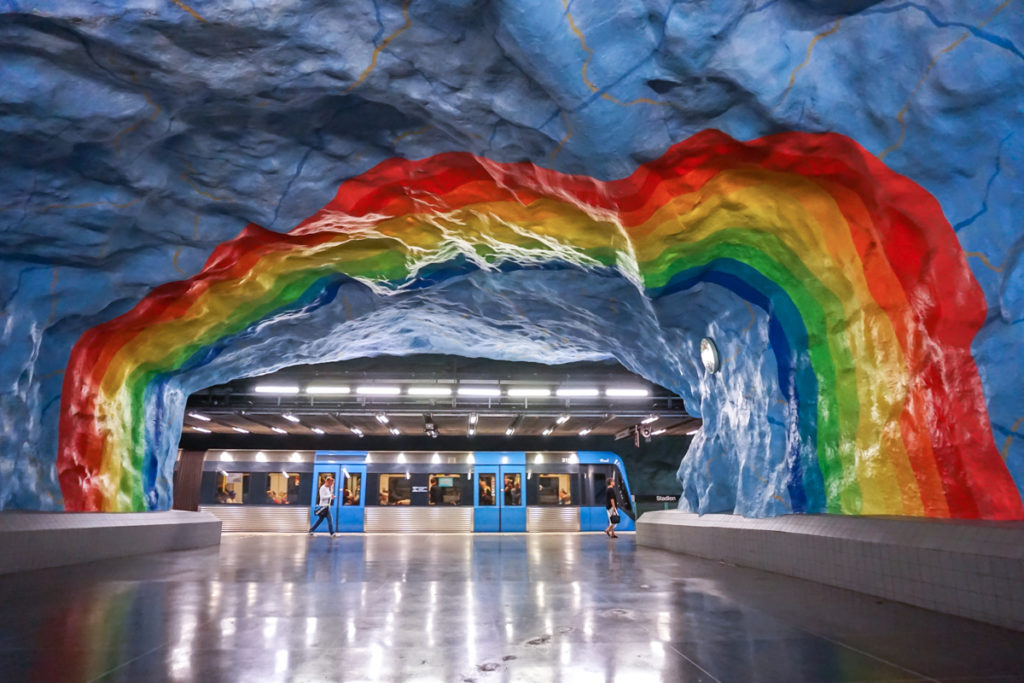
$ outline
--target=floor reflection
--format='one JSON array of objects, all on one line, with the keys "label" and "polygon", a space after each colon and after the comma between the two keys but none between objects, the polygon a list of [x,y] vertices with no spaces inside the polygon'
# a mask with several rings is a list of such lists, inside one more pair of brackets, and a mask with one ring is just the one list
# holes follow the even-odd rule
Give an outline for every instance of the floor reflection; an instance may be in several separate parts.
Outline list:
[{"label": "floor reflection", "polygon": [[612,541],[602,534],[309,536],[226,534],[219,549],[175,553],[0,577],[0,680],[7,681],[498,681],[886,681],[969,677],[973,680],[1014,680],[1024,668],[1024,635],[791,579],[636,547],[631,535]]}]

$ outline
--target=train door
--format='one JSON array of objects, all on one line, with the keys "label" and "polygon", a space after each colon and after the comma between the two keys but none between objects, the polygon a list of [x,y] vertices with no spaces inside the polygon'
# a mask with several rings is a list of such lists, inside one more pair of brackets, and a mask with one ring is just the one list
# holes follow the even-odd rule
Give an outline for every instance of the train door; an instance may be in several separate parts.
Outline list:
[{"label": "train door", "polygon": [[474,498],[474,531],[481,532],[500,532],[500,501],[502,497],[498,466],[493,466],[478,466],[474,468],[474,475],[476,479]]},{"label": "train door", "polygon": [[526,532],[526,497],[523,493],[523,486],[525,482],[525,465],[501,465],[499,469],[500,480],[502,488],[499,494],[500,528],[501,532]]},{"label": "train door", "polygon": [[607,474],[604,467],[590,465],[584,468],[584,505],[581,509],[581,531],[596,531],[603,530],[609,525],[605,506],[606,502]]},{"label": "train door", "polygon": [[[335,496],[334,504],[330,507],[331,522],[337,532],[338,524],[338,511],[341,506],[339,483],[340,479],[340,466],[336,464],[316,464],[314,468],[314,477],[310,507],[310,526],[318,520],[315,511],[318,504],[319,489],[323,486],[329,475],[332,479]],[[330,529],[325,519],[317,529],[317,533],[329,533]]]},{"label": "train door", "polygon": [[338,499],[339,506],[338,510],[339,520],[338,530],[345,532],[364,532],[365,494],[366,464],[348,464],[341,467],[341,486]]}]

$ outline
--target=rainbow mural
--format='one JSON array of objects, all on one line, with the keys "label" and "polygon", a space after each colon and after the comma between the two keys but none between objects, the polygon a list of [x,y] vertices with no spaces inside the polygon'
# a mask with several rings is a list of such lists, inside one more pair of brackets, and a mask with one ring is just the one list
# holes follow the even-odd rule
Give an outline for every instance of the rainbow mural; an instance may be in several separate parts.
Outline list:
[{"label": "rainbow mural", "polygon": [[223,340],[282,312],[306,306],[353,278],[385,293],[436,282],[476,269],[529,268],[553,264],[586,269],[614,269],[654,299],[705,282],[715,282],[768,312],[780,392],[787,404],[789,447],[784,455],[791,508],[797,512],[1001,519],[1024,518],[1021,497],[993,441],[985,399],[970,345],[986,314],[986,304],[954,233],[934,198],[918,185],[892,171],[851,139],[835,134],[786,133],[741,143],[717,131],[705,131],[675,146],[628,177],[611,181],[562,174],[527,163],[501,164],[466,153],[443,154],[417,161],[392,159],[343,184],[330,204],[285,235],[249,225],[237,238],[218,247],[197,276],[157,288],[131,311],[89,331],[75,345],[63,386],[58,471],[67,510],[144,510],[161,453],[156,452],[147,401],[168,376],[205,361]]}]

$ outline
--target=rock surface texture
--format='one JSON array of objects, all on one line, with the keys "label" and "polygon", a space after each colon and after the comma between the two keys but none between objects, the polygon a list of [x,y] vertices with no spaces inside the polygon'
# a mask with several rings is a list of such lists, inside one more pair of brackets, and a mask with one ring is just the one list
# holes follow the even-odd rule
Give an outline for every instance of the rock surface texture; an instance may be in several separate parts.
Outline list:
[{"label": "rock surface texture", "polygon": [[[607,357],[679,393],[704,422],[678,472],[686,510],[765,516],[796,512],[1024,519],[1024,347],[1024,222],[1024,4],[1007,0],[912,2],[853,0],[571,2],[564,0],[284,2],[0,1],[0,422],[0,509],[166,510],[185,398],[198,388],[291,365],[380,354],[438,353],[555,363]],[[698,347],[704,336],[715,340],[722,362],[716,373],[702,367]]]}]

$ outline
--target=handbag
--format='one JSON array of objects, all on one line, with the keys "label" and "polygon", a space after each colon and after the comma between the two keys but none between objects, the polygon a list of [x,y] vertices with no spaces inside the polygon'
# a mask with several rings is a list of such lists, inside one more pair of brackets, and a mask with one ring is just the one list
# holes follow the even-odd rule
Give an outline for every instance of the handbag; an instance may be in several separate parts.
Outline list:
[{"label": "handbag", "polygon": [[314,511],[317,516],[325,516],[328,511],[328,507],[321,505],[317,505]]},{"label": "handbag", "polygon": [[610,516],[610,521],[612,524],[616,524],[620,523],[620,518],[619,514],[615,513]]}]

